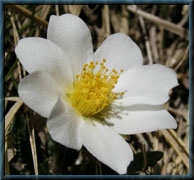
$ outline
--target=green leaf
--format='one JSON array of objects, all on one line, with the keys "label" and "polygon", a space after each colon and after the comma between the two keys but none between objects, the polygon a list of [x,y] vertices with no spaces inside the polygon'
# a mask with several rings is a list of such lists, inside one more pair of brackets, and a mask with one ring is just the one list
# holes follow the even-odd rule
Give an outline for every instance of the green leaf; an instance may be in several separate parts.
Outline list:
[{"label": "green leaf", "polygon": [[157,164],[157,160],[158,161],[163,158],[163,152],[159,151],[156,151],[152,152],[147,152],[147,154],[148,166],[152,167],[153,166]]},{"label": "green leaf", "polygon": [[157,160],[158,162],[163,156],[163,152],[157,151],[154,151],[150,152],[145,152],[145,158],[143,153],[138,153],[134,154],[134,159],[131,163],[128,168],[128,174],[138,174],[140,172],[144,171],[148,169],[148,167],[151,167],[157,164]]}]

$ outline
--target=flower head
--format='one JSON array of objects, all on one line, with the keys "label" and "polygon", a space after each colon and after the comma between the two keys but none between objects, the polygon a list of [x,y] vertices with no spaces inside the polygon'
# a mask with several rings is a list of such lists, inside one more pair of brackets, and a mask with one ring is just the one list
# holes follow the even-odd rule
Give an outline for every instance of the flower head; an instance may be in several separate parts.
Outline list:
[{"label": "flower head", "polygon": [[113,34],[107,38],[97,50],[93,54],[91,35],[88,28],[80,18],[74,15],[68,14],[60,16],[51,16],[48,28],[47,39],[33,37],[20,40],[15,50],[17,56],[22,64],[29,74],[20,83],[18,89],[19,96],[27,105],[42,116],[48,118],[47,123],[48,130],[54,140],[66,146],[78,150],[84,145],[96,158],[120,174],[126,173],[127,167],[133,159],[133,153],[128,143],[124,140],[120,134],[131,134],[147,132],[168,128],[176,128],[177,124],[174,118],[161,106],[169,99],[168,94],[169,90],[177,85],[177,80],[175,72],[169,68],[158,64],[150,65],[142,65],[142,55],[138,46],[126,35],[122,33]]},{"label": "flower head", "polygon": [[[89,62],[88,64],[84,64],[83,67],[82,71],[80,75],[76,75],[76,78],[74,84],[74,88],[71,95],[70,96],[70,104],[78,110],[83,116],[90,117],[100,112],[107,106],[111,104],[114,100],[123,95],[123,92],[119,93],[113,92],[114,87],[117,82],[119,77],[118,73],[114,68],[110,73],[109,70],[105,67],[104,63],[107,61],[104,58],[103,61],[99,63],[98,61],[94,62],[94,61]],[[99,65],[99,69],[97,71],[96,69]]]}]

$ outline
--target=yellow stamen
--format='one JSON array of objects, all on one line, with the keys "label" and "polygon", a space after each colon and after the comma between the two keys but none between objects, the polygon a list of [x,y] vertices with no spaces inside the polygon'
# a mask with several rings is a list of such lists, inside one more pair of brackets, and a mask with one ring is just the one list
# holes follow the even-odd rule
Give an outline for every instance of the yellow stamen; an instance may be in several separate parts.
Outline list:
[{"label": "yellow stamen", "polygon": [[[70,98],[71,103],[79,112],[85,116],[91,116],[96,114],[103,110],[106,106],[110,105],[114,100],[119,98],[123,96],[125,92],[118,92],[120,93],[112,92],[112,90],[115,86],[117,83],[119,77],[119,73],[114,69],[108,74],[107,73],[109,70],[105,67],[104,63],[106,62],[106,59],[104,59],[99,63],[98,61],[94,62],[92,61],[87,64],[84,64],[81,73],[77,75],[74,84],[74,89]],[[124,71],[122,70],[121,69],[120,73]]]}]

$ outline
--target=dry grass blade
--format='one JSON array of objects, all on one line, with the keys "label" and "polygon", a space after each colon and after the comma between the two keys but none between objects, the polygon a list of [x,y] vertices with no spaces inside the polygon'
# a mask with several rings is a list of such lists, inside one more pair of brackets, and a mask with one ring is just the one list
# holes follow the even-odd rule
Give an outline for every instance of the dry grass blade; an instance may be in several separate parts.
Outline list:
[{"label": "dry grass blade", "polygon": [[[17,112],[23,103],[23,101],[18,97],[7,97],[9,98],[5,98],[5,100],[13,101],[17,101],[16,102],[9,111],[6,115],[5,118],[5,138],[8,131],[9,127],[14,117],[14,116]],[[27,122],[28,126],[28,130],[30,135],[29,137],[31,148],[34,165],[35,176],[36,175],[38,175],[38,167],[37,154],[36,150],[35,135],[33,127],[32,130],[30,124],[29,119]],[[7,174],[9,174],[9,167],[8,169],[6,164],[6,173]],[[7,146],[5,146],[5,152],[7,152]],[[7,164],[8,162],[6,162],[7,159],[5,159],[5,161]]]},{"label": "dry grass blade", "polygon": [[42,20],[45,20],[48,16],[49,12],[51,8],[51,5],[39,5],[41,6],[37,6],[41,9],[38,11],[37,9],[36,13],[37,11],[37,16],[41,17]]},{"label": "dry grass blade", "polygon": [[19,5],[8,5],[6,6],[13,10],[18,12],[30,18],[32,18],[32,17],[40,24],[46,27],[48,26],[48,22],[42,19],[38,16],[37,15],[33,15],[33,13],[24,7]]},{"label": "dry grass blade", "polygon": [[59,16],[60,15],[59,10],[59,5],[55,5],[55,7],[56,15]]},{"label": "dry grass blade", "polygon": [[[147,34],[147,31],[146,31],[144,19],[143,20],[142,16],[137,17],[139,18],[139,20],[143,33],[144,36],[146,49],[148,57],[149,63],[149,64],[153,64],[152,53],[151,52],[150,45]],[[136,5],[133,6],[136,8]]]},{"label": "dry grass blade", "polygon": [[30,144],[31,148],[33,161],[34,167],[35,176],[36,175],[38,175],[38,167],[37,152],[36,148],[35,135],[34,128],[30,126],[32,125],[30,122],[30,120],[27,120],[27,124],[29,135]]},{"label": "dry grass blade", "polygon": [[189,157],[188,156],[186,152],[185,154],[185,150],[181,147],[180,148],[180,143],[176,143],[178,142],[176,137],[172,136],[169,132],[168,130],[162,130],[160,131],[165,138],[173,148],[178,155],[181,159],[184,164],[187,168],[188,169],[189,169],[189,165],[188,161]]},{"label": "dry grass blade", "polygon": [[9,13],[10,15],[10,20],[13,28],[14,40],[14,44],[16,45],[18,43],[19,39],[19,35],[17,31],[17,29],[15,23],[14,17],[15,16],[11,15],[11,13]]},{"label": "dry grass blade", "polygon": [[186,147],[184,142],[179,138],[177,136],[174,130],[170,129],[166,130],[169,132],[176,141],[177,143],[182,149],[187,156],[189,156],[189,153],[187,148]]},{"label": "dry grass blade", "polygon": [[139,9],[135,8],[131,6],[128,6],[128,10],[131,12],[141,16],[146,19],[151,21],[156,24],[163,27],[166,31],[167,30],[188,40],[188,31],[182,27],[180,27],[180,26],[166,20],[160,18],[149,13],[143,11]]},{"label": "dry grass blade", "polygon": [[181,66],[182,64],[188,60],[188,56],[189,48],[187,47],[183,56],[176,67],[173,69],[178,70]]},{"label": "dry grass blade", "polygon": [[103,20],[104,18],[103,22],[104,22],[103,26],[105,30],[105,37],[108,37],[110,34],[110,23],[109,10],[109,6],[108,5],[104,5],[103,12]]},{"label": "dry grass blade", "polygon": [[165,105],[164,107],[169,111],[177,114],[177,115],[181,115],[182,116],[186,119],[188,119],[188,116],[189,118],[188,112],[181,111],[170,107]]},{"label": "dry grass blade", "polygon": [[7,145],[7,141],[5,141],[5,160],[4,161],[5,165],[4,169],[5,167],[5,174],[8,175],[10,174],[10,171],[8,158]]},{"label": "dry grass blade", "polygon": [[16,101],[16,102],[9,111],[6,115],[5,118],[5,174],[10,174],[9,164],[8,160],[7,149],[7,141],[6,136],[8,132],[9,127],[15,115],[21,106],[22,106],[23,102],[20,98],[12,97],[8,97],[10,98],[6,98],[5,100]]},{"label": "dry grass blade", "polygon": [[5,118],[5,137],[8,131],[9,126],[13,119],[15,114],[16,114],[20,107],[22,106],[23,102],[21,99],[18,99],[17,101],[12,107],[6,115]]},{"label": "dry grass blade", "polygon": [[5,97],[5,101],[12,101],[16,102],[20,100],[22,100],[18,97]]},{"label": "dry grass blade", "polygon": [[69,5],[69,9],[70,13],[74,14],[78,16],[80,15],[82,8],[83,5]]}]

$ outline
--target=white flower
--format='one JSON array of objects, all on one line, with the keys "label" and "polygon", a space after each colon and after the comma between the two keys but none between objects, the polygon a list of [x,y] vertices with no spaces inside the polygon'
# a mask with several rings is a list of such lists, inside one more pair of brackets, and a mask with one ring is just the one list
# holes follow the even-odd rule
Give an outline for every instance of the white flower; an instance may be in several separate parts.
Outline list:
[{"label": "white flower", "polygon": [[15,50],[16,54],[23,66],[30,73],[20,83],[18,89],[19,95],[26,104],[36,112],[44,117],[48,118],[47,124],[49,132],[54,140],[70,148],[80,150],[83,145],[99,160],[120,174],[126,173],[127,167],[133,159],[133,153],[128,143],[119,134],[131,134],[147,132],[168,128],[176,128],[177,124],[174,118],[161,106],[169,99],[168,94],[169,90],[177,85],[177,79],[174,71],[164,66],[158,64],[152,65],[142,65],[142,57],[140,49],[128,36],[121,33],[114,34],[108,37],[97,50],[93,54],[91,35],[85,23],[77,16],[67,14],[60,16],[51,16],[49,23],[48,30],[47,39],[35,37],[20,40]]}]

